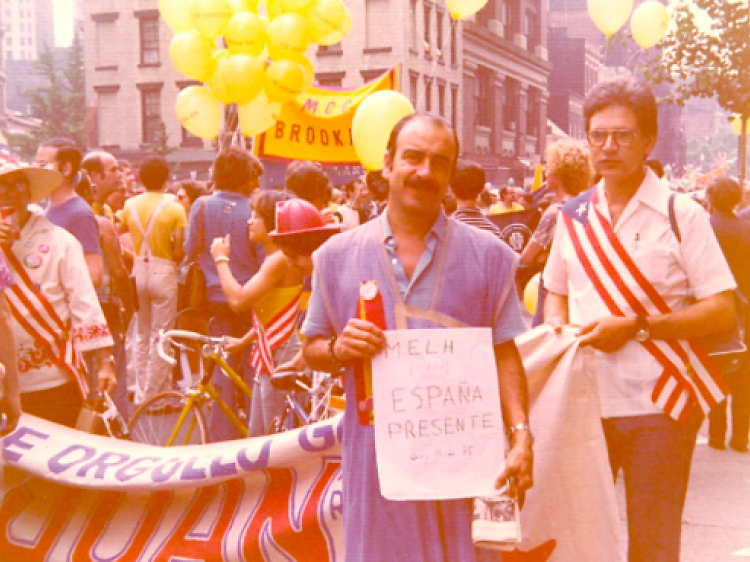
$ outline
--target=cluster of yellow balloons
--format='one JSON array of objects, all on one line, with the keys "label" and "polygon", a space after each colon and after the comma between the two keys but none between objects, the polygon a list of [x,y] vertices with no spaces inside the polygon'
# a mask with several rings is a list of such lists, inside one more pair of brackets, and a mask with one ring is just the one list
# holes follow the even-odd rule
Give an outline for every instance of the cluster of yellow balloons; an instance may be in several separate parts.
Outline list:
[{"label": "cluster of yellow balloons", "polygon": [[656,0],[648,0],[640,4],[633,10],[634,0],[588,0],[588,9],[590,17],[600,30],[608,36],[612,35],[620,29],[630,17],[632,37],[641,48],[647,49],[657,44],[664,36],[669,25],[670,18],[667,6]]},{"label": "cluster of yellow balloons", "polygon": [[159,12],[175,34],[170,45],[170,57],[177,70],[188,77],[205,83],[206,87],[196,86],[185,88],[178,97],[176,107],[178,119],[189,132],[206,139],[215,139],[221,128],[221,104],[238,103],[240,126],[246,136],[259,133],[271,127],[278,116],[282,103],[296,98],[313,83],[314,65],[304,54],[311,44],[330,45],[340,42],[351,29],[351,15],[342,0],[264,0],[262,6],[258,0],[159,0]]}]

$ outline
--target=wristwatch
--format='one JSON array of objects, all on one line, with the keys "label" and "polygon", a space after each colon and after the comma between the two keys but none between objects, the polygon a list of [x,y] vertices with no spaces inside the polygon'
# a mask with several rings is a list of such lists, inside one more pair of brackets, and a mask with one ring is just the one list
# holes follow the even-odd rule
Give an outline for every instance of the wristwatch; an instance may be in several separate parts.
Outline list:
[{"label": "wristwatch", "polygon": [[524,431],[528,433],[530,437],[533,446],[534,441],[534,437],[529,424],[525,423],[519,423],[509,428],[507,433],[509,440],[515,432],[520,431]]},{"label": "wristwatch", "polygon": [[650,330],[649,323],[647,317],[641,316],[636,316],[636,329],[635,340],[639,342],[643,342],[647,341],[650,337]]}]

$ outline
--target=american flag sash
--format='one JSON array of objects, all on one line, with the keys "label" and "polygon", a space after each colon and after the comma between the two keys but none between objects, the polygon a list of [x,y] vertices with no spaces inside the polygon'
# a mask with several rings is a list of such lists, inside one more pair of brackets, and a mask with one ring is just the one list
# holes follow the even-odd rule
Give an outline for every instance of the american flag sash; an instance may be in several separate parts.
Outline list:
[{"label": "american flag sash", "polygon": [[17,258],[8,248],[4,248],[4,254],[10,266],[17,274],[20,281],[4,292],[13,317],[19,325],[45,349],[50,360],[76,382],[83,398],[88,396],[89,387],[86,367],[81,355],[75,348],[71,321],[63,322],[41,290],[34,284]]},{"label": "american flag sash", "polygon": [[279,313],[264,326],[253,311],[253,322],[257,337],[251,356],[251,364],[258,375],[264,374],[270,376],[274,368],[272,353],[293,334],[295,328],[297,314],[300,302],[301,290]]},{"label": "american flag sash", "polygon": [[[613,316],[645,316],[670,313],[671,309],[637,266],[617,237],[610,223],[595,207],[598,200],[598,189],[594,188],[564,204],[561,215],[580,263],[605,305]],[[652,401],[673,419],[684,423],[693,406],[697,406],[704,415],[728,394],[728,386],[701,345],[692,340],[648,340],[640,344],[662,365],[663,371],[652,392]]]}]

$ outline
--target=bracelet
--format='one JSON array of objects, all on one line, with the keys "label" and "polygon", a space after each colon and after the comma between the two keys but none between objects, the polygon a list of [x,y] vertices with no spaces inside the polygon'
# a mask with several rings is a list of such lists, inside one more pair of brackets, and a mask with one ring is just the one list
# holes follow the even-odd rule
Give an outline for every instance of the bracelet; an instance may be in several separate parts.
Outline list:
[{"label": "bracelet", "polygon": [[528,423],[520,423],[513,426],[508,429],[508,435],[509,439],[512,438],[513,434],[518,431],[524,431],[528,432],[528,433],[531,438],[532,444],[533,446],[534,438],[531,429]]},{"label": "bracelet", "polygon": [[225,256],[220,256],[214,259],[216,265],[222,262],[228,262],[230,261],[229,257]]},{"label": "bracelet", "polygon": [[328,353],[329,357],[337,366],[342,367],[344,363],[338,359],[335,354],[334,345],[337,340],[338,336],[334,335],[329,340],[328,349]]}]

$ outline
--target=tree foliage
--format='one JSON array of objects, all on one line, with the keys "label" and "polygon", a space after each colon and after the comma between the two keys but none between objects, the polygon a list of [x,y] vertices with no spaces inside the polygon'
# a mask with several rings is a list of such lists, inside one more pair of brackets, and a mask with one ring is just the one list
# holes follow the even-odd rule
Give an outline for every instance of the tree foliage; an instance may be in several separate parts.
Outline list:
[{"label": "tree foliage", "polygon": [[[85,74],[83,62],[83,50],[80,38],[76,35],[65,61],[61,62],[56,58],[55,53],[47,47],[41,52],[35,65],[36,69],[47,83],[44,87],[36,88],[27,92],[31,116],[40,120],[41,126],[30,134],[31,140],[26,142],[35,145],[44,140],[56,137],[66,137],[71,139],[82,148],[86,148]],[[18,146],[26,151],[28,147]]]},{"label": "tree foliage", "polygon": [[[671,83],[669,99],[681,105],[692,97],[714,98],[723,109],[742,116],[743,122],[750,118],[750,10],[747,0],[678,0],[672,6],[673,18],[675,25],[659,45],[659,55],[645,65],[644,76],[654,83]],[[710,28],[697,24],[695,9],[702,11],[710,20]],[[744,159],[740,160],[740,175],[744,177]]]}]

